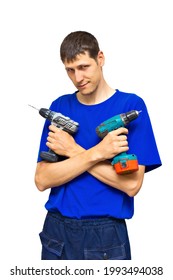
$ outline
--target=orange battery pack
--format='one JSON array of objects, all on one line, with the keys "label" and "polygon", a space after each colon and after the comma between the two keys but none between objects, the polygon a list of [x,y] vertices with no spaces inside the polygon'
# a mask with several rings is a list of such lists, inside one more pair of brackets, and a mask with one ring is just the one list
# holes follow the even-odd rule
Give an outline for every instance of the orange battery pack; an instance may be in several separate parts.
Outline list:
[{"label": "orange battery pack", "polygon": [[133,160],[129,160],[125,159],[127,160],[122,160],[113,165],[114,168],[117,174],[127,174],[137,171],[139,167],[138,168],[138,163],[137,159]]}]

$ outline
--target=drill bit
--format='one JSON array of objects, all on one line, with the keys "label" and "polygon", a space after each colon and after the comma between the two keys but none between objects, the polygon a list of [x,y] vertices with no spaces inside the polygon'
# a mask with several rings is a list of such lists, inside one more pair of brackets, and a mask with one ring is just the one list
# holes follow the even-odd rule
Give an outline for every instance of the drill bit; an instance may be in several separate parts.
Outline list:
[{"label": "drill bit", "polygon": [[39,111],[40,110],[35,107],[29,104],[27,105]]}]

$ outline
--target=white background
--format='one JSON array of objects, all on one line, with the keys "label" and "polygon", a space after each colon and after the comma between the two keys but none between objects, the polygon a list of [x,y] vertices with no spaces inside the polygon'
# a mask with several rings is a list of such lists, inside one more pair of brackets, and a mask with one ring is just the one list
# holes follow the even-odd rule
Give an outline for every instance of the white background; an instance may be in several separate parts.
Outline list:
[{"label": "white background", "polygon": [[[52,101],[60,95],[67,93],[72,93],[75,89],[65,72],[59,57],[59,46],[64,37],[72,31],[83,30],[93,33],[97,38],[106,57],[106,62],[104,68],[104,75],[110,86],[124,91],[136,93],[144,99],[148,108],[163,166],[150,173],[146,174],[142,189],[135,199],[135,215],[131,220],[127,221],[132,250],[133,264],[141,263],[150,266],[159,265],[165,266],[165,274],[171,266],[172,247],[172,214],[173,210],[172,193],[172,170],[173,166],[172,143],[172,90],[173,56],[172,29],[173,23],[171,1],[149,0],[93,1],[65,0],[61,1],[49,0],[14,0],[0,1],[0,53],[1,135],[0,139],[1,147],[1,201],[0,206],[1,224],[1,255],[3,259],[6,275],[9,275],[9,269],[16,265],[21,266],[33,266],[40,261],[41,246],[38,235],[41,230],[46,213],[44,205],[48,197],[49,191],[41,193],[37,190],[34,184],[34,175],[41,132],[44,121],[37,112],[30,108],[28,103],[38,107],[48,107]],[[172,279],[167,277],[163,279]]]}]

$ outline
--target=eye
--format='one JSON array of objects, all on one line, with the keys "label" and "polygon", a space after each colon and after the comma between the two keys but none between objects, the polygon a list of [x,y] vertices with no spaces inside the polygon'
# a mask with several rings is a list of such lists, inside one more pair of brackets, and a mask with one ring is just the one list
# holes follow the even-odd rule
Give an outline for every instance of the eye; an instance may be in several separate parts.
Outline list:
[{"label": "eye", "polygon": [[74,69],[70,68],[66,68],[67,73],[73,73],[74,71]]},{"label": "eye", "polygon": [[90,66],[88,65],[81,65],[80,68],[80,70],[85,70]]}]

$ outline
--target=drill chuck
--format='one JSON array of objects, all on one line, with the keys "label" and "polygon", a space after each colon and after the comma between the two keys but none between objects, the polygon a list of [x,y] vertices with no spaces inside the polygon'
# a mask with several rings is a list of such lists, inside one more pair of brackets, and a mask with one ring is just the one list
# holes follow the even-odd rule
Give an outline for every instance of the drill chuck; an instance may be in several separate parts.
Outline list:
[{"label": "drill chuck", "polygon": [[50,110],[45,108],[41,108],[39,111],[39,114],[43,117],[51,121],[52,121],[53,117],[55,113],[56,112],[54,112]]},{"label": "drill chuck", "polygon": [[130,111],[126,113],[120,114],[122,120],[124,124],[125,125],[126,125],[132,121],[132,120],[136,119],[141,111],[133,110]]},{"label": "drill chuck", "polygon": [[79,125],[80,124],[76,122],[58,112],[55,112],[45,108],[41,108],[39,111],[39,114],[43,117],[47,119],[53,123],[51,124],[53,124],[59,128],[60,128],[65,131],[69,133],[69,134],[73,134],[77,132]]}]

